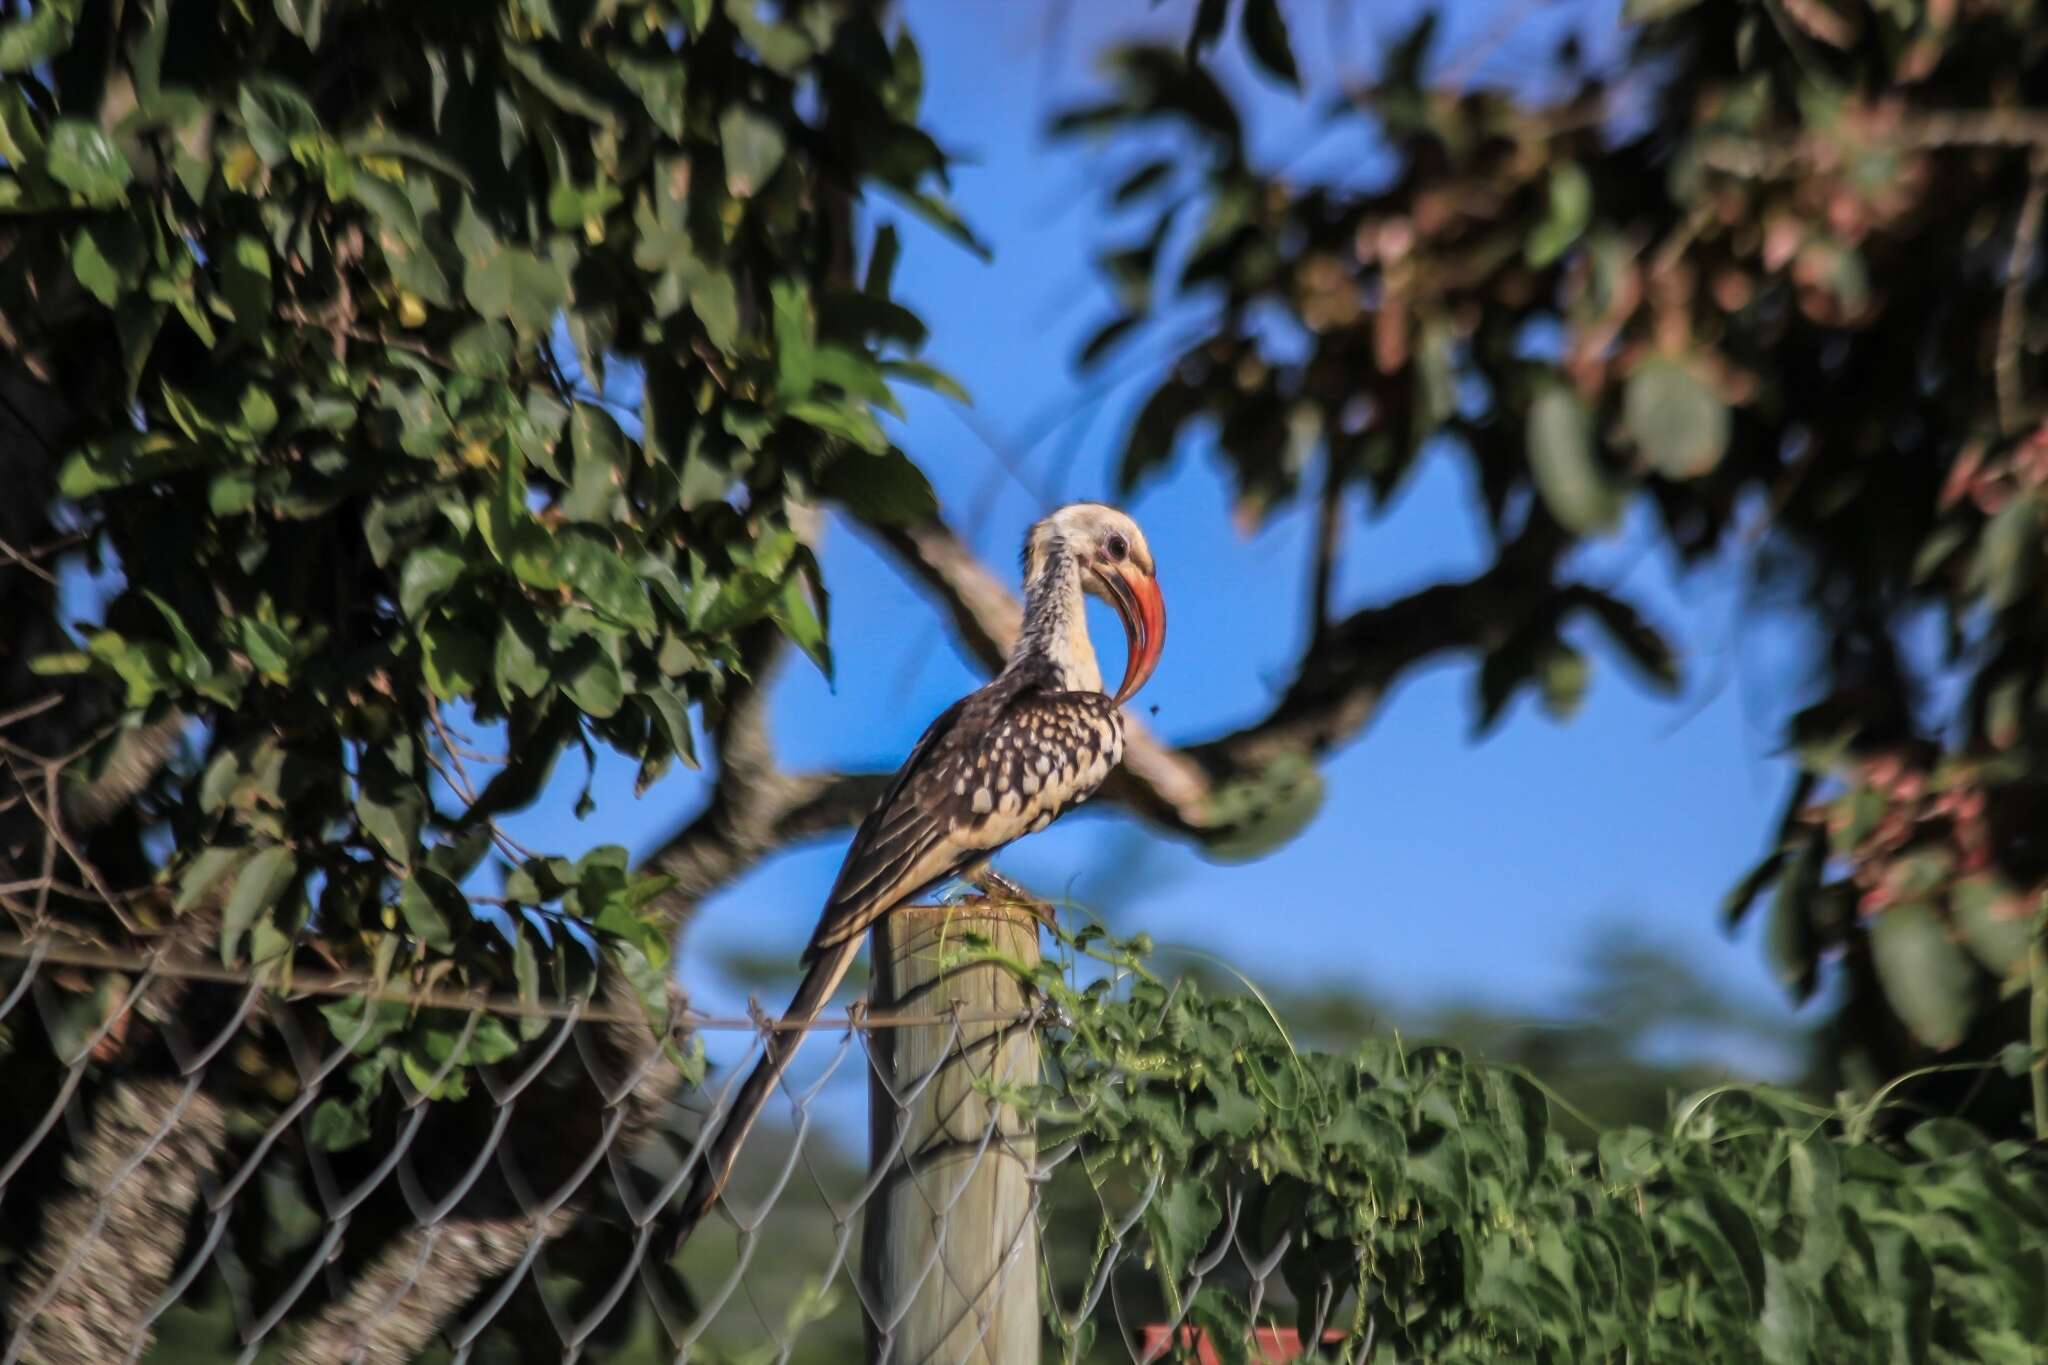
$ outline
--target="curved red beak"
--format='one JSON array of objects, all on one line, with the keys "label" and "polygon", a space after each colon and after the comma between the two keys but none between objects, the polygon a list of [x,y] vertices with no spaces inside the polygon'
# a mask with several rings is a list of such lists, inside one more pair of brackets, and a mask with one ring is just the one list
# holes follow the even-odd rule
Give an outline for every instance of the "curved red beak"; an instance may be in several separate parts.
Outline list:
[{"label": "curved red beak", "polygon": [[1113,699],[1120,706],[1143,686],[1155,669],[1163,649],[1166,627],[1163,598],[1155,576],[1124,562],[1100,574],[1124,626],[1127,639],[1127,672]]}]

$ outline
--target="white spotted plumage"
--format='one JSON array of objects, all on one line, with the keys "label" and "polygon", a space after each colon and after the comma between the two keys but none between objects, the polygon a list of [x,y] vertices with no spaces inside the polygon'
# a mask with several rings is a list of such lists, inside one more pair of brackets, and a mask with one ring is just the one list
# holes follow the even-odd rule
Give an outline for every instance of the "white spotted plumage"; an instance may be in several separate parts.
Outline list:
[{"label": "white spotted plumage", "polygon": [[[876,920],[935,882],[971,870],[1018,837],[1038,831],[1094,794],[1124,755],[1124,721],[1116,700],[1104,692],[1083,609],[1084,572],[1095,575],[1088,590],[1109,596],[1101,575],[1140,573],[1152,630],[1164,626],[1149,547],[1126,515],[1098,504],[1074,504],[1035,524],[1026,542],[1026,615],[1010,662],[994,680],[949,707],[925,732],[857,831],[804,957],[809,970],[783,1018],[814,1020],[853,961],[860,938]],[[771,1034],[764,1055],[747,1078],[691,1184],[674,1244],[677,1250],[722,1190],[740,1146],[803,1036],[801,1029]],[[1155,645],[1138,669],[1134,634],[1134,670],[1125,687],[1140,684],[1158,655]],[[1131,589],[1117,587],[1127,627],[1135,632]]]}]

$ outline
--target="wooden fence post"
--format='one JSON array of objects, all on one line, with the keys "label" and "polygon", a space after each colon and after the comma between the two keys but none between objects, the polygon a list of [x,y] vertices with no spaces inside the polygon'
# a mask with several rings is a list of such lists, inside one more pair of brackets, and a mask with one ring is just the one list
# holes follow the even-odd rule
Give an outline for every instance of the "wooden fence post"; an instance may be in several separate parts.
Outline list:
[{"label": "wooden fence post", "polygon": [[[965,933],[984,935],[1001,953],[1032,965],[1039,961],[1038,921],[1027,909],[974,901],[955,907],[909,906],[883,917],[872,933],[870,1006],[877,1012],[958,1013],[961,1022],[874,1030],[871,1041],[870,1115],[871,1171],[889,1167],[864,1211],[863,1274],[878,1323],[868,1321],[868,1361],[879,1365],[1034,1365],[1040,1348],[1038,1228],[1030,1171],[1037,1154],[1030,1120],[984,1093],[991,1076],[999,1086],[1028,1086],[1038,1078],[1038,1042],[1027,1024],[995,1022],[990,1016],[1015,1016],[1027,1008],[1023,985],[1003,965],[958,963]],[[936,1068],[929,1084],[909,1099],[909,1092]]]}]

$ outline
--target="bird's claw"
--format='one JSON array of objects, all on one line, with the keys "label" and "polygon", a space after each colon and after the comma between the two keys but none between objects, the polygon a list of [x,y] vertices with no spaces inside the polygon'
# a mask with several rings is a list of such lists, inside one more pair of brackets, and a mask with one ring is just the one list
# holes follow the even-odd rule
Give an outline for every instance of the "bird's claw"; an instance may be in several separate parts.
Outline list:
[{"label": "bird's claw", "polygon": [[1029,910],[1049,928],[1057,928],[1055,908],[1048,902],[1037,897],[990,866],[983,869],[970,880],[982,893],[981,899],[993,903],[1001,903],[1020,906]]}]

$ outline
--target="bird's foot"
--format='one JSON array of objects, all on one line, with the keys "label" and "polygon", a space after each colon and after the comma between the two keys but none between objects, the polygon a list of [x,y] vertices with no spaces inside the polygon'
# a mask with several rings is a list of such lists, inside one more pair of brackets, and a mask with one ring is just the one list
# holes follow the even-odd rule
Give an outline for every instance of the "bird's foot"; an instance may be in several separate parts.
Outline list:
[{"label": "bird's foot", "polygon": [[973,885],[991,902],[1013,904],[1030,910],[1049,927],[1057,928],[1055,909],[1051,904],[1033,895],[1021,886],[990,867],[985,867],[967,879]]}]

